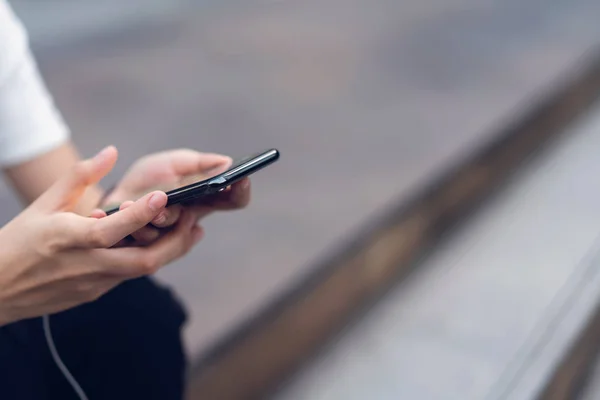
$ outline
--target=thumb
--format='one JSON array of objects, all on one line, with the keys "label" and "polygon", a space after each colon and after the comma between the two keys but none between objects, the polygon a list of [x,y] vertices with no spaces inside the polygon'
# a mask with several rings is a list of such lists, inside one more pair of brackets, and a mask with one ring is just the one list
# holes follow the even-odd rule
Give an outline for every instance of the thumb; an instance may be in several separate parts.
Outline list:
[{"label": "thumb", "polygon": [[56,211],[71,211],[79,201],[87,188],[97,183],[113,169],[117,159],[117,149],[113,146],[108,146],[92,158],[81,161],[74,165],[70,172],[65,176],[59,180],[52,186],[33,203],[33,206],[41,210],[49,212]]},{"label": "thumb", "polygon": [[232,159],[226,156],[213,153],[202,153],[186,149],[179,150],[175,150],[168,153],[171,165],[176,174],[183,176],[188,175],[195,175],[201,173],[213,172],[215,174],[225,170],[232,164]]}]

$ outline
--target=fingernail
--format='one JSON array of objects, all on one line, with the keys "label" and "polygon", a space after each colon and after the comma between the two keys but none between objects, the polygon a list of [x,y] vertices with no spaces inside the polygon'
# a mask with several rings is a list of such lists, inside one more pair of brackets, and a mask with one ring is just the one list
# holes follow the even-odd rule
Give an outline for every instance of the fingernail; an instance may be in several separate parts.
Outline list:
[{"label": "fingernail", "polygon": [[250,186],[250,181],[251,180],[247,179],[243,181],[241,186],[242,186],[243,189],[248,189]]},{"label": "fingernail", "polygon": [[150,197],[149,202],[149,206],[151,210],[156,211],[164,207],[165,203],[165,198],[166,196],[162,193],[155,193]]}]

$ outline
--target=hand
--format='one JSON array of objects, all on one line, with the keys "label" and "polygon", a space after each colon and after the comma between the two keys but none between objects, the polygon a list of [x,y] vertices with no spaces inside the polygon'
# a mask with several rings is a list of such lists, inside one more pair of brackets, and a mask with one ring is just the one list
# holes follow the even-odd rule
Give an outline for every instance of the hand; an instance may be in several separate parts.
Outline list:
[{"label": "hand", "polygon": [[[153,189],[168,190],[212,176],[224,171],[231,166],[231,158],[221,155],[209,153],[202,153],[187,149],[181,149],[157,153],[143,157],[132,166],[106,201],[106,204],[120,204],[120,209],[124,210],[131,205],[133,200]],[[246,179],[235,184],[229,189],[218,194],[191,204],[172,206],[159,213],[150,225],[139,230],[132,235],[138,244],[146,245],[152,243],[167,232],[166,228],[173,226],[180,218],[183,210],[190,212],[198,220],[217,210],[229,210],[243,208],[250,202],[250,181]],[[96,211],[93,215],[100,218],[104,216],[104,212]]]},{"label": "hand", "polygon": [[156,191],[144,196],[121,212],[99,219],[81,216],[71,212],[86,189],[95,184],[111,170],[117,158],[116,148],[109,147],[92,159],[80,162],[69,174],[56,183],[25,210],[0,230],[0,321],[1,325],[17,320],[60,311],[97,298],[124,280],[154,273],[160,267],[187,252],[201,236],[192,214],[183,212],[173,230],[151,246],[145,247],[111,248],[115,244],[133,232],[145,226],[164,210],[167,199],[164,192]]}]

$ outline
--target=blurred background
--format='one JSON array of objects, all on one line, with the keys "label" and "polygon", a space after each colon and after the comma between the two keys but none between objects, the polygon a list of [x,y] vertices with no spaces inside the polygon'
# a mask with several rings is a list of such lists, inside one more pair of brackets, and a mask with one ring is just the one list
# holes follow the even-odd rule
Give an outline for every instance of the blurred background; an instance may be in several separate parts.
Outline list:
[{"label": "blurred background", "polygon": [[[409,1],[387,0],[105,0],[11,0],[12,5],[27,27],[44,77],[73,132],[76,144],[88,155],[111,143],[120,149],[120,160],[107,185],[115,181],[135,159],[149,152],[182,146],[239,157],[276,146],[282,152],[280,163],[254,176],[252,205],[245,211],[212,216],[206,223],[206,238],[188,257],[160,272],[159,279],[176,290],[188,307],[191,318],[185,334],[189,353],[199,355],[218,339],[310,273],[316,262],[354,233],[374,215],[408,197],[489,140],[489,135],[520,113],[598,40],[600,3],[589,0],[546,2],[538,0],[429,0]],[[19,205],[5,186],[0,197],[1,218],[5,221],[18,212]]]}]

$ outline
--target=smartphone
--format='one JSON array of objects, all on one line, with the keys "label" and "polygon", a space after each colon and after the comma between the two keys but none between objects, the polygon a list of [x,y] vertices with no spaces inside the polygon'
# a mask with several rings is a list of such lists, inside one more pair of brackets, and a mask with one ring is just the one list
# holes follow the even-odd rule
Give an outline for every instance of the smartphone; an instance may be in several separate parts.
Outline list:
[{"label": "smartphone", "polygon": [[[280,154],[277,149],[270,149],[259,154],[249,157],[237,162],[226,171],[210,178],[200,180],[195,182],[166,192],[168,198],[167,202],[167,206],[183,203],[216,194],[226,189],[233,184],[273,163],[279,159]],[[119,211],[119,207],[116,207],[105,212],[109,215]]]}]

